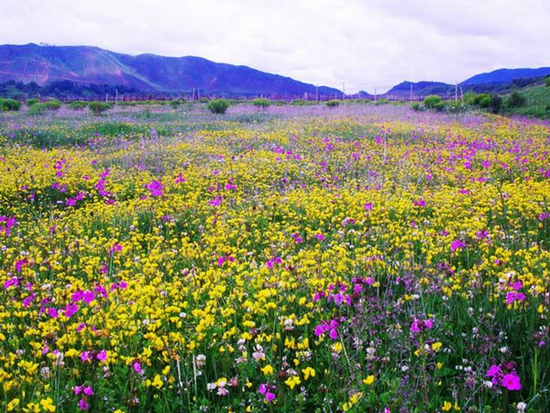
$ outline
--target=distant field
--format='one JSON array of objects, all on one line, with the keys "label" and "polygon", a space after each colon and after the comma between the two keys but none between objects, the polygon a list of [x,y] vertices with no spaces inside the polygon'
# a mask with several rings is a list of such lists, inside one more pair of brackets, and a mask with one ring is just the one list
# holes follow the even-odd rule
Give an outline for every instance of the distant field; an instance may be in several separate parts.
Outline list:
[{"label": "distant field", "polygon": [[119,107],[100,116],[65,108],[33,117],[24,111],[0,114],[0,407],[1,411],[49,412],[407,412],[544,412],[548,407],[550,384],[549,324],[550,298],[550,126],[545,122],[485,115],[414,112],[407,106],[369,105],[274,107],[231,106],[225,115],[209,115],[204,105],[190,104],[174,109],[167,106]]}]

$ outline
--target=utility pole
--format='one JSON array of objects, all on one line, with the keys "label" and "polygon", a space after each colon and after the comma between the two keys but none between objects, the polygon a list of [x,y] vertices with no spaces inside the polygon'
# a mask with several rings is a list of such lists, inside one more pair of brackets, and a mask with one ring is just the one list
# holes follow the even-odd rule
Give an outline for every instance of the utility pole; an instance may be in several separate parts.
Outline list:
[{"label": "utility pole", "polygon": [[463,88],[462,85],[460,89],[461,91],[461,105],[464,106],[464,99]]},{"label": "utility pole", "polygon": [[410,89],[410,101],[413,101],[413,85],[411,82]]},{"label": "utility pole", "polygon": [[375,86],[375,89],[374,100],[377,101],[377,89]]},{"label": "utility pole", "polygon": [[345,82],[343,82],[343,87],[342,91],[343,95],[342,96],[342,100],[345,100]]},{"label": "utility pole", "polygon": [[455,85],[455,102],[458,101],[458,82],[456,82]]}]

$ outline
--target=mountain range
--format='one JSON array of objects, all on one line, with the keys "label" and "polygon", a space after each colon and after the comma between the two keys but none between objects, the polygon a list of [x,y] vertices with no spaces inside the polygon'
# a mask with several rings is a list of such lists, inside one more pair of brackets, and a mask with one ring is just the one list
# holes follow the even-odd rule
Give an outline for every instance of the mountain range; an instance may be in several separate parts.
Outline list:
[{"label": "mountain range", "polygon": [[111,52],[100,48],[87,46],[45,46],[33,44],[25,45],[0,45],[0,83],[12,80],[24,82],[35,82],[39,85],[57,81],[70,81],[82,84],[105,84],[125,86],[147,92],[189,92],[197,90],[207,94],[258,95],[285,97],[303,96],[304,94],[334,97],[342,93],[337,89],[300,82],[288,77],[267,73],[248,67],[213,62],[203,58],[191,56],[181,57],[167,57],[150,54],[131,55]]},{"label": "mountain range", "polygon": [[[151,54],[130,55],[112,52],[98,47],[37,45],[32,43],[25,45],[0,45],[0,83],[11,81],[36,84],[40,86],[56,83],[62,86],[68,84],[82,87],[97,85],[108,85],[136,91],[175,94],[198,92],[202,95],[261,96],[280,98],[310,97],[333,98],[343,95],[338,89],[310,84],[279,75],[263,72],[249,67],[218,63],[199,57],[167,57]],[[456,85],[429,81],[400,83],[379,97],[407,98],[412,94],[417,97],[432,94],[452,97],[459,88],[461,93],[471,90],[477,92],[501,92],[515,86],[521,86],[540,78],[550,75],[550,66],[536,69],[501,69],[488,73],[478,74]],[[352,97],[371,98],[370,94],[362,91]]]}]

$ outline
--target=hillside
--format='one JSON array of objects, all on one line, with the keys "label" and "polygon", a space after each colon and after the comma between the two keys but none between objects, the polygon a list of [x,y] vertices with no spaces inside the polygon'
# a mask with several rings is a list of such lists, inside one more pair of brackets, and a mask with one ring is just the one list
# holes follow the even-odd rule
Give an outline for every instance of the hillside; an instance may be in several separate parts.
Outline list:
[{"label": "hillside", "polygon": [[83,46],[39,46],[35,44],[21,45],[0,45],[0,83],[12,80],[28,83],[35,82],[40,85],[61,80],[83,83],[120,85],[145,91],[166,92],[180,92],[198,89],[205,93],[220,93],[227,92],[235,94],[253,95],[302,96],[306,93],[330,96],[340,93],[336,88],[318,87],[279,75],[267,73],[245,66],[238,66],[214,62],[198,57],[167,57],[149,54],[134,56],[117,53],[95,47]]}]

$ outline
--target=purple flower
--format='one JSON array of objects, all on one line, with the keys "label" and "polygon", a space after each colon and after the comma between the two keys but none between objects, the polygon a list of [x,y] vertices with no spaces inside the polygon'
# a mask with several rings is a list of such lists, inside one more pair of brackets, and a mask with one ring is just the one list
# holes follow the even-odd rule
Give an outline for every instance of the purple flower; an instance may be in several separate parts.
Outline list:
[{"label": "purple flower", "polygon": [[488,377],[493,377],[499,374],[500,374],[500,366],[498,365],[492,365],[489,369],[486,375]]},{"label": "purple flower", "polygon": [[461,249],[466,247],[466,245],[462,240],[458,239],[456,240],[454,240],[451,244],[451,251],[453,252],[457,250],[457,249]]},{"label": "purple flower", "polygon": [[58,318],[58,313],[56,309],[52,307],[51,307],[47,309],[47,314],[51,317],[55,319]]},{"label": "purple flower", "polygon": [[363,205],[363,208],[368,211],[372,210],[373,208],[373,204],[372,202],[368,202]]},{"label": "purple flower", "polygon": [[85,399],[81,399],[78,404],[78,407],[82,410],[87,410],[89,409],[89,405]]},{"label": "purple flower", "polygon": [[521,390],[521,386],[520,379],[516,372],[512,372],[503,376],[501,383],[503,387],[504,387],[511,391],[517,391]]},{"label": "purple flower", "polygon": [[97,360],[101,361],[105,361],[107,358],[107,353],[105,349],[103,349],[96,355]]},{"label": "purple flower", "polygon": [[146,189],[150,190],[150,195],[154,197],[162,197],[163,195],[163,186],[161,182],[159,181],[153,181],[146,185]]}]

